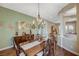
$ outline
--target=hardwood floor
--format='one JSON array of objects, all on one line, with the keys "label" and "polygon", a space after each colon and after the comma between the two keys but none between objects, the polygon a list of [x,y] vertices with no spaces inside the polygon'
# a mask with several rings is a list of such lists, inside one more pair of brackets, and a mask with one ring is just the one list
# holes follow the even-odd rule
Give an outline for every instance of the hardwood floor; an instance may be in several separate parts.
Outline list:
[{"label": "hardwood floor", "polygon": [[74,54],[60,47],[57,47],[56,54],[56,56],[78,56]]},{"label": "hardwood floor", "polygon": [[16,56],[16,52],[14,48],[12,48],[2,51],[0,51],[0,56]]},{"label": "hardwood floor", "polygon": [[[76,56],[76,55],[62,48],[58,47],[57,46],[56,55],[57,56]],[[12,48],[2,51],[0,51],[0,56],[16,56],[16,52],[14,48]]]}]

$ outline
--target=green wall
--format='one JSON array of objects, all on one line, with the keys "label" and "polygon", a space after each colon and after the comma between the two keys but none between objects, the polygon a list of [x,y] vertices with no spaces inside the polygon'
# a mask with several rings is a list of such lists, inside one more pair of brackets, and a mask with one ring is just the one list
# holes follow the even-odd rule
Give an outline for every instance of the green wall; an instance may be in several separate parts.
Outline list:
[{"label": "green wall", "polygon": [[4,48],[10,46],[11,46],[12,42],[12,38],[14,35],[16,31],[16,22],[20,20],[25,20],[31,22],[32,22],[33,18],[33,17],[26,15],[23,14],[12,10],[6,8],[0,7],[0,48]]}]

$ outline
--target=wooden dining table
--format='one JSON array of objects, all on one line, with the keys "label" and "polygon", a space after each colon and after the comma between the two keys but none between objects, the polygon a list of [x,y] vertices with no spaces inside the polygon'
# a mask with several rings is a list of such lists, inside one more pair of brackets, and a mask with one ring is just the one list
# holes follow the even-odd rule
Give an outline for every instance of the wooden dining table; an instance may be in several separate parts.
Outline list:
[{"label": "wooden dining table", "polygon": [[36,42],[32,42],[31,44],[27,44],[31,46],[30,47],[28,46],[27,45],[23,47],[26,47],[27,46],[27,49],[24,49],[24,50],[28,57],[29,56],[34,56],[38,53],[43,50],[45,45],[45,41],[44,40],[40,41],[37,45],[37,42],[36,45],[32,46],[33,44],[34,43]]}]

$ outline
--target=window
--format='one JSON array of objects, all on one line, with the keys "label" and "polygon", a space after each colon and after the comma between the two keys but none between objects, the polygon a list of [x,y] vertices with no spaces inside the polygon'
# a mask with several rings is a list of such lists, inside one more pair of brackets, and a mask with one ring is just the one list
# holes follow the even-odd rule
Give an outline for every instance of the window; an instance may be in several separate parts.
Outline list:
[{"label": "window", "polygon": [[75,34],[76,32],[76,22],[66,22],[66,27],[65,25],[66,33],[71,34]]}]

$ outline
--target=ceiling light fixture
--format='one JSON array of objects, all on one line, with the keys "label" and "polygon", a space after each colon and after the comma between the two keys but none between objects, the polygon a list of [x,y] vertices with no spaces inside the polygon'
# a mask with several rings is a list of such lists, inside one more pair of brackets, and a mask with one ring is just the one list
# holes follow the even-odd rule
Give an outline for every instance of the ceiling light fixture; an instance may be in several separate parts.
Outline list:
[{"label": "ceiling light fixture", "polygon": [[36,27],[39,28],[45,24],[45,23],[44,19],[43,21],[40,15],[40,4],[38,2],[38,14],[36,18],[35,19],[34,21],[33,19],[33,26],[31,27],[36,28]]}]

